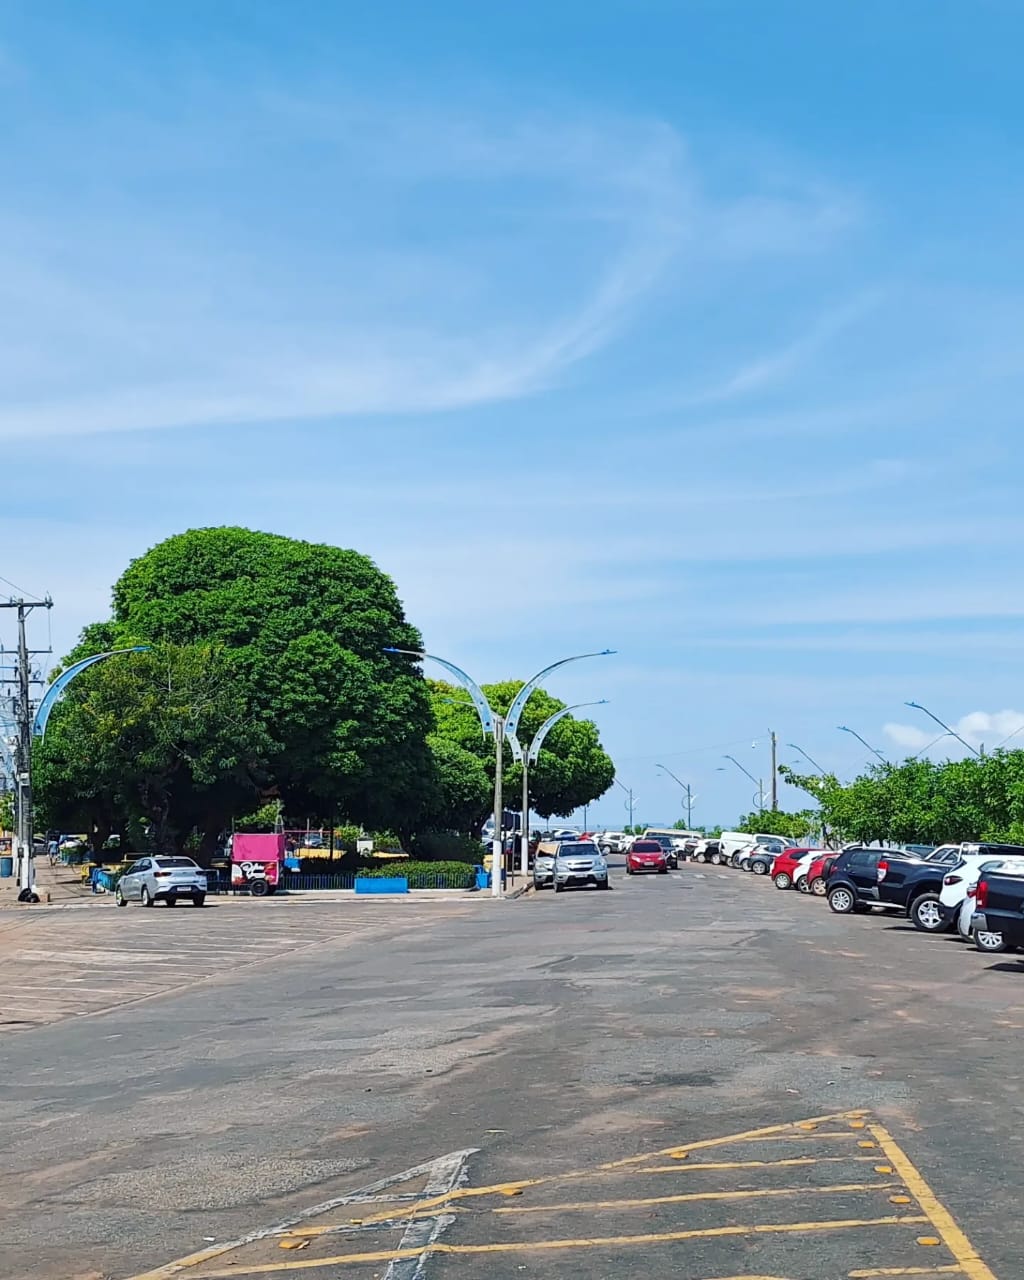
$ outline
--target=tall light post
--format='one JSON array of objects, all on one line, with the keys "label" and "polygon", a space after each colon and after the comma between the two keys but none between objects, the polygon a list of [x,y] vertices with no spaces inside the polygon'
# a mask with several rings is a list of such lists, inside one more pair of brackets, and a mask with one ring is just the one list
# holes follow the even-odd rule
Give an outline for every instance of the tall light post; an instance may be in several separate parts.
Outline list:
[{"label": "tall light post", "polygon": [[610,649],[567,657],[552,664],[537,673],[521,687],[505,716],[496,715],[491,708],[481,688],[466,672],[447,660],[425,652],[385,646],[383,652],[433,660],[450,672],[468,692],[477,710],[484,736],[493,734],[495,743],[494,821],[494,837],[492,843],[492,897],[502,896],[501,875],[504,858],[502,777],[503,769],[503,741],[508,741],[514,760],[524,763],[522,748],[516,736],[521,715],[528,699],[545,676],[568,663],[591,657],[610,655],[616,651]]},{"label": "tall light post", "polygon": [[543,722],[534,736],[522,762],[522,827],[520,847],[520,872],[525,876],[528,870],[529,844],[529,772],[538,759],[540,750],[547,735],[554,725],[573,711],[581,708],[607,704],[607,699],[597,701],[574,704],[554,713]]},{"label": "tall light post", "polygon": [[759,810],[763,812],[764,808],[764,795],[763,780],[756,778],[732,755],[727,754],[722,757],[729,760],[738,768],[758,787],[757,800]]},{"label": "tall light post", "polygon": [[948,734],[959,741],[979,758],[983,757],[984,751],[976,748],[932,712],[920,704],[909,700],[904,705],[922,712],[928,716]]},{"label": "tall light post", "polygon": [[890,763],[883,754],[870,745],[861,735],[849,727],[840,725],[836,729],[847,733],[856,738],[867,750],[873,754],[884,764]]},{"label": "tall light post", "polygon": [[826,776],[826,771],[807,753],[801,748],[795,744],[791,743],[786,743],[788,748],[795,751],[810,763],[822,776]]},{"label": "tall light post", "polygon": [[625,804],[628,812],[629,820],[630,833],[632,835],[634,803],[635,799],[633,789],[625,785],[616,778],[612,779],[627,795],[627,800]]},{"label": "tall light post", "polygon": [[690,784],[682,782],[672,771],[662,764],[656,764],[656,768],[660,768],[679,785],[686,795],[687,826],[688,831],[692,826],[692,807],[694,798]]},{"label": "tall light post", "polygon": [[494,834],[492,842],[492,857],[491,880],[492,897],[500,898],[502,893],[503,847],[503,810],[502,787],[503,759],[502,749],[505,732],[505,722],[501,716],[496,716],[479,686],[465,671],[445,659],[424,652],[385,646],[384,652],[414,657],[419,660],[430,659],[443,667],[452,674],[467,691],[477,711],[484,736],[493,735],[495,746],[495,775],[493,799],[494,813]]},{"label": "tall light post", "polygon": [[916,760],[923,754],[928,751],[940,741],[950,735],[945,732],[936,737],[930,742],[921,748],[908,758],[912,761]]}]

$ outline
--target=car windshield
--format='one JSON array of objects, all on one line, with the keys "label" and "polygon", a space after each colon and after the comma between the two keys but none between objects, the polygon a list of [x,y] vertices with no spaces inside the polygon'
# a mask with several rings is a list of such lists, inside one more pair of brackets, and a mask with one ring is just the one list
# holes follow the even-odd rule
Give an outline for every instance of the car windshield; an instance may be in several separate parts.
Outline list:
[{"label": "car windshield", "polygon": [[590,843],[571,843],[567,842],[562,844],[558,852],[558,857],[565,857],[594,856],[596,849],[594,845]]},{"label": "car windshield", "polygon": [[193,860],[187,857],[159,857],[154,860],[157,866],[164,868],[185,868],[194,869],[198,866]]}]

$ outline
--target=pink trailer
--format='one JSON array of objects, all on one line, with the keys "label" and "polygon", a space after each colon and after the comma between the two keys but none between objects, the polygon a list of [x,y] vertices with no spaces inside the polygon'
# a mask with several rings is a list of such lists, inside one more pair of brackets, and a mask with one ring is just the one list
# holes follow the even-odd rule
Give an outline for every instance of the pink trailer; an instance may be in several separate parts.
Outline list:
[{"label": "pink trailer", "polygon": [[280,883],[282,866],[285,855],[285,835],[275,833],[236,833],[232,838],[231,865],[231,883],[233,889],[248,887],[251,896],[263,896],[273,893]]}]

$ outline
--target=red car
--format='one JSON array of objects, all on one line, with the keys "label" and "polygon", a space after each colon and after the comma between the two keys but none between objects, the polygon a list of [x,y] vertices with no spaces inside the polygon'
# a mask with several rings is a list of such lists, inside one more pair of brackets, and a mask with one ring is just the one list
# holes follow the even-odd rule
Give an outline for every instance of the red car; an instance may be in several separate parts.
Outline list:
[{"label": "red car", "polygon": [[771,875],[776,888],[782,890],[793,888],[794,882],[793,874],[797,863],[809,853],[814,852],[813,848],[805,847],[792,847],[786,849],[774,859],[771,869]]},{"label": "red car", "polygon": [[661,845],[656,840],[633,840],[626,857],[626,874],[630,875],[639,873],[654,872],[667,875],[668,869],[666,855]]},{"label": "red car", "polygon": [[833,852],[823,854],[811,864],[806,875],[808,891],[815,896],[825,896],[827,887],[826,883],[828,872],[837,855]]}]

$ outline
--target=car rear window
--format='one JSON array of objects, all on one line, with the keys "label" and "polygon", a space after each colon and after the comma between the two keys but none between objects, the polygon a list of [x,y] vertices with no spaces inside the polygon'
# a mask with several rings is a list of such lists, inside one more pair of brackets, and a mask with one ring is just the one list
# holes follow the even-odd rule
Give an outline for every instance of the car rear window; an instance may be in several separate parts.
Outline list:
[{"label": "car rear window", "polygon": [[663,852],[662,846],[656,840],[642,840],[634,843],[633,848],[633,852],[650,853],[658,853]]},{"label": "car rear window", "polygon": [[159,857],[154,860],[157,865],[162,868],[196,868],[197,864],[191,859],[187,857]]}]

